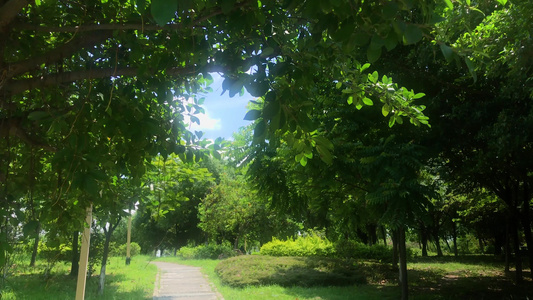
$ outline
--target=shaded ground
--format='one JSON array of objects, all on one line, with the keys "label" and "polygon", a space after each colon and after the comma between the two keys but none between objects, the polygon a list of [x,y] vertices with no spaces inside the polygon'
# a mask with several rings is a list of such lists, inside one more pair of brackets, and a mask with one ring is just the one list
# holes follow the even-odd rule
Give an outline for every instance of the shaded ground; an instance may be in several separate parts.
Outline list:
[{"label": "shaded ground", "polygon": [[[533,281],[528,271],[524,271],[524,282],[518,286],[515,282],[515,270],[506,273],[502,262],[491,256],[458,257],[438,257],[419,258],[408,264],[408,278],[410,286],[410,294],[416,299],[483,299],[487,300],[492,299],[533,299]],[[364,270],[372,284],[397,285],[397,273],[388,265],[376,263],[365,263]]]}]

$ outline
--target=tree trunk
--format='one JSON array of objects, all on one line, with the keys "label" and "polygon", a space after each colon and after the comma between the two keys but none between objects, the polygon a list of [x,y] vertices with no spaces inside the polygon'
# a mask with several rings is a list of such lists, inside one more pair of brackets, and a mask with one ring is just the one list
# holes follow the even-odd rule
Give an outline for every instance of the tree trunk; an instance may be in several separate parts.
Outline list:
[{"label": "tree trunk", "polygon": [[109,228],[107,231],[105,225],[104,228],[105,239],[101,265],[99,280],[99,285],[98,294],[103,296],[105,284],[105,278],[106,266],[108,258],[109,252],[109,246],[112,235],[112,234],[116,228],[119,224],[121,218],[119,217],[117,222],[115,223],[117,224],[109,224]]},{"label": "tree trunk", "polygon": [[523,280],[522,259],[520,252],[520,247],[518,225],[516,221],[517,220],[513,218],[511,221],[512,225],[511,232],[513,235],[513,246],[515,254],[515,258],[516,278],[516,282],[517,284],[521,284]]},{"label": "tree trunk", "polygon": [[428,256],[427,247],[428,238],[427,240],[427,234],[424,228],[421,231],[421,236],[422,252],[422,257],[426,257]]},{"label": "tree trunk", "polygon": [[30,264],[29,266],[34,268],[35,264],[38,251],[38,247],[40,239],[40,232],[41,228],[40,223],[39,223],[36,229],[36,236],[35,236],[33,248],[32,253]]},{"label": "tree trunk", "polygon": [[108,231],[104,229],[105,235],[104,249],[103,250],[101,266],[99,278],[99,286],[98,293],[99,295],[103,295],[104,291],[106,266],[108,258],[109,250],[109,245],[112,231],[110,226],[110,228]]},{"label": "tree trunk", "polygon": [[72,241],[72,255],[70,276],[77,276],[79,268],[79,258],[80,260],[78,248],[79,238],[79,231],[74,231]]},{"label": "tree trunk", "polygon": [[239,239],[239,235],[237,235],[234,241],[234,245],[233,247],[234,249],[238,249],[239,241],[240,237]]},{"label": "tree trunk", "polygon": [[392,266],[394,270],[398,270],[399,253],[398,248],[398,238],[399,240],[398,234],[398,230],[393,230],[392,232],[392,236],[391,236],[393,244],[393,255]]},{"label": "tree trunk", "polygon": [[382,225],[380,226],[383,239],[385,247],[386,245],[387,247],[387,235],[385,226]]},{"label": "tree trunk", "polygon": [[399,274],[399,280],[401,291],[401,300],[408,300],[408,286],[407,263],[406,243],[405,234],[405,228],[401,227],[398,231],[398,237],[399,259],[400,263]]},{"label": "tree trunk", "polygon": [[442,257],[443,255],[443,254],[440,243],[440,239],[438,233],[438,229],[434,230],[433,236],[434,238],[437,252],[437,256]]},{"label": "tree trunk", "polygon": [[446,239],[442,239],[444,240],[449,252],[452,252],[452,249],[449,243],[447,238],[444,238]]},{"label": "tree trunk", "polygon": [[529,212],[530,207],[529,204],[529,196],[525,195],[523,201],[523,210],[521,214],[521,219],[524,235],[526,242],[528,250],[529,263],[530,271],[530,275],[533,279],[533,239],[531,230],[531,220]]},{"label": "tree trunk", "polygon": [[369,245],[371,246],[377,243],[378,238],[377,237],[377,225],[375,224],[368,224],[366,227],[368,233],[369,239]]},{"label": "tree trunk", "polygon": [[454,221],[453,224],[453,238],[454,254],[456,258],[458,255],[457,238],[457,225]]},{"label": "tree trunk", "polygon": [[507,220],[506,224],[505,241],[504,247],[505,257],[505,272],[509,272],[510,270],[510,231],[509,224],[510,220]]}]

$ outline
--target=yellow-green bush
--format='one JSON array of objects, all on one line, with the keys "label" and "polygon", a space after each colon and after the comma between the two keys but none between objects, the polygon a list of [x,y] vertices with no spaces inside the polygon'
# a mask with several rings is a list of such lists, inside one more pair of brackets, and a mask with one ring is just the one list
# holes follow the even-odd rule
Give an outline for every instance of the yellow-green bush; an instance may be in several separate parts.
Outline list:
[{"label": "yellow-green bush", "polygon": [[[119,256],[126,257],[127,253],[127,244],[122,244],[118,245],[115,243],[111,243],[110,247],[111,251],[110,252],[110,256]],[[132,257],[140,254],[141,252],[141,248],[139,244],[135,242],[131,242],[130,245],[130,256]]]},{"label": "yellow-green bush", "polygon": [[224,258],[235,256],[236,254],[232,247],[229,243],[217,244],[212,243],[208,245],[188,246],[181,247],[175,255],[183,259],[215,259],[223,257]]},{"label": "yellow-green bush", "polygon": [[279,256],[333,256],[334,252],[334,247],[332,243],[325,238],[322,238],[316,235],[311,235],[303,237],[301,236],[295,239],[289,239],[285,241],[282,241],[275,238],[272,241],[265,244],[261,247],[260,252],[262,255]]}]

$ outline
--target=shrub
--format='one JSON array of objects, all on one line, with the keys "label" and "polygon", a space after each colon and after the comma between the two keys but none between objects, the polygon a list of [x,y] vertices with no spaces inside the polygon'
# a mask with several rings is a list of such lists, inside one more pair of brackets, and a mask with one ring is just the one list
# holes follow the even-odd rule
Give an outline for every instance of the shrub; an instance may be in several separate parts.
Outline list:
[{"label": "shrub", "polygon": [[175,255],[183,259],[214,259],[231,257],[237,255],[229,243],[224,243],[222,244],[217,244],[201,245],[193,247],[194,246],[187,246],[181,247]]},{"label": "shrub", "polygon": [[390,262],[392,261],[392,248],[379,244],[369,246],[363,243],[349,240],[341,240],[335,244],[336,256],[340,258],[368,259],[373,259],[381,261]]},{"label": "shrub", "polygon": [[[111,243],[110,248],[110,256],[117,256],[126,257],[127,253],[127,245],[125,244],[118,245],[115,243]],[[130,256],[132,257],[140,254],[141,252],[141,248],[139,244],[135,242],[131,242],[130,245]]]},{"label": "shrub", "polygon": [[291,238],[285,241],[282,241],[275,238],[270,242],[265,244],[261,247],[260,252],[262,255],[279,256],[332,256],[334,253],[334,248],[332,243],[328,240],[315,235],[310,235],[305,237],[299,237],[295,240]]},{"label": "shrub", "polygon": [[62,244],[58,247],[51,247],[47,245],[43,242],[39,242],[38,249],[38,255],[43,258],[44,258],[48,261],[69,261],[72,256],[72,247]]}]

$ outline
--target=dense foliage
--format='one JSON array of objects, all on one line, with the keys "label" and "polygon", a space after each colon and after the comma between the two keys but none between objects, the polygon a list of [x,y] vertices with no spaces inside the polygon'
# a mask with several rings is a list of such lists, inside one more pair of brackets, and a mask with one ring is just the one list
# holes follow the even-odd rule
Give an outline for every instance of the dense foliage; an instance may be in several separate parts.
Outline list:
[{"label": "dense foliage", "polygon": [[[189,1],[162,0],[50,1],[0,0],[0,263],[6,275],[19,244],[30,245],[33,265],[37,254],[61,253],[61,245],[72,248],[72,272],[76,272],[79,232],[86,225],[95,230],[92,264],[100,257],[103,275],[114,234],[126,232],[124,220],[135,213],[133,239],[147,252],[168,250],[188,256],[214,256],[216,245],[227,243],[248,253],[273,238],[295,238],[298,232],[317,228],[346,252],[358,253],[360,243],[373,247],[379,242],[392,245],[392,263],[399,264],[402,298],[407,299],[406,241],[419,241],[424,257],[432,247],[441,257],[444,245],[457,256],[461,241],[475,236],[481,249],[493,248],[495,254],[513,257],[517,283],[522,279],[521,247],[527,245],[529,260],[533,261],[532,217],[533,72],[533,6],[528,0],[454,1],[407,0],[375,1],[257,1],[253,0]],[[223,91],[233,96],[246,90],[256,98],[244,118],[255,122],[229,142],[202,140],[203,132],[189,132],[188,123],[199,123],[198,115],[212,79],[210,72],[223,72]],[[279,252],[325,255],[335,250],[321,242],[295,239],[293,244],[275,241],[262,247]],[[84,224],[85,208],[94,207],[95,222]],[[183,246],[207,243],[214,246],[178,249]]]}]

